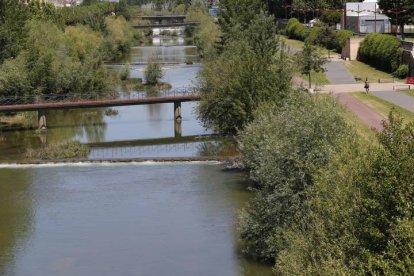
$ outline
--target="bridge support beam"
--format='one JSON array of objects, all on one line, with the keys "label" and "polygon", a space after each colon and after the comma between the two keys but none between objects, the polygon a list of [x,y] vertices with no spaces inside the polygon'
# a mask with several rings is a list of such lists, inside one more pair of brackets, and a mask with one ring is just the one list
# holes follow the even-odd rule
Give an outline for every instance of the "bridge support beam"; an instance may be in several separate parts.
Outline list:
[{"label": "bridge support beam", "polygon": [[182,124],[180,120],[180,122],[176,121],[175,122],[175,128],[174,126],[175,134],[175,138],[179,138],[182,137]]},{"label": "bridge support beam", "polygon": [[44,110],[39,110],[38,113],[38,117],[39,129],[44,130],[46,130],[47,129],[47,125],[46,114]]},{"label": "bridge support beam", "polygon": [[182,121],[181,108],[181,102],[174,102],[174,118],[176,122],[180,122]]}]

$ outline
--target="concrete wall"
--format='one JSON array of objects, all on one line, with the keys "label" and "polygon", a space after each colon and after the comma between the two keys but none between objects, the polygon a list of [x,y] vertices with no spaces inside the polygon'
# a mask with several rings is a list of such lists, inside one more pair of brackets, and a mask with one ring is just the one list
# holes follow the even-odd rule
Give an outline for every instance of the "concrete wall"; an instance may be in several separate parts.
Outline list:
[{"label": "concrete wall", "polygon": [[408,64],[410,69],[409,73],[409,77],[414,77],[414,59],[413,52],[411,51],[404,50],[403,53],[402,59],[404,64]]},{"label": "concrete wall", "polygon": [[358,51],[361,43],[362,42],[364,38],[358,37],[352,37],[348,39],[345,46],[342,51],[341,56],[343,59],[356,60],[357,60]]}]

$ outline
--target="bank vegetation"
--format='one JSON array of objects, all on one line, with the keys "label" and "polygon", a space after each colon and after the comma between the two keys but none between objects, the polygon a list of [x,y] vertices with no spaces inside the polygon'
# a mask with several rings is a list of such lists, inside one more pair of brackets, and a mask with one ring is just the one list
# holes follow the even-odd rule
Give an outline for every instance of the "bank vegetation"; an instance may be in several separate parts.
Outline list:
[{"label": "bank vegetation", "polygon": [[414,209],[411,204],[414,199],[412,167],[414,148],[414,124],[405,122],[397,113],[391,113],[382,133],[377,134],[375,143],[369,143],[358,135],[357,131],[348,123],[342,107],[331,97],[311,94],[291,86],[292,63],[274,34],[274,20],[268,12],[268,7],[258,0],[235,1],[221,1],[223,10],[220,19],[220,39],[214,48],[215,54],[205,65],[200,74],[202,99],[199,109],[199,115],[205,125],[227,134],[235,135],[239,141],[242,167],[248,171],[255,195],[240,214],[238,226],[244,253],[260,261],[273,262],[276,275],[410,275],[414,273]]}]

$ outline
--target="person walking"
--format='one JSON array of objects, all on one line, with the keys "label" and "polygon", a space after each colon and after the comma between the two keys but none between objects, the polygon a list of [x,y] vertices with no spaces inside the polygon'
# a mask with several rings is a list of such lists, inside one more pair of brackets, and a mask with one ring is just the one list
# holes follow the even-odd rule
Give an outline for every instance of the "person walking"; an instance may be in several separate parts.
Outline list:
[{"label": "person walking", "polygon": [[368,80],[369,79],[366,79],[364,87],[366,91],[367,95],[369,92],[369,90],[370,86]]}]

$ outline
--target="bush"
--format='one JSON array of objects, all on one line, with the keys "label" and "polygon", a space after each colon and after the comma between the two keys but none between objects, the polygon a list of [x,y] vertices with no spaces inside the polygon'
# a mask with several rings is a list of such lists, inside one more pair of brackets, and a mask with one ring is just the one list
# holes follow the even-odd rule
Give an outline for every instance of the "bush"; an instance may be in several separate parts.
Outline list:
[{"label": "bush", "polygon": [[343,48],[344,48],[348,39],[349,38],[353,36],[353,32],[348,30],[338,30],[336,33],[336,51],[339,53],[341,53]]},{"label": "bush", "polygon": [[363,62],[371,65],[377,68],[391,73],[397,70],[401,63],[401,59],[403,48],[399,40],[395,37],[390,35],[382,34],[368,34],[364,40],[361,44],[358,53],[358,59]]},{"label": "bush", "polygon": [[307,27],[302,24],[295,18],[291,18],[288,22],[286,29],[286,34],[287,34],[289,38],[303,41],[306,39],[307,35]]},{"label": "bush", "polygon": [[125,68],[124,69],[121,73],[120,75],[120,79],[124,81],[128,79],[130,74],[130,66],[127,62],[127,64],[125,64]]},{"label": "bush", "polygon": [[78,141],[69,141],[71,142],[66,142],[48,145],[44,147],[36,149],[29,149],[26,153],[26,157],[30,159],[45,160],[53,160],[66,159],[79,158],[83,158],[87,157],[90,152],[90,150],[88,146],[82,144]]},{"label": "bush", "polygon": [[149,62],[144,73],[145,75],[146,84],[151,85],[155,85],[159,83],[159,81],[163,76],[162,68],[159,62],[156,61],[155,58],[152,58]]},{"label": "bush", "polygon": [[397,78],[403,79],[407,77],[409,73],[409,66],[405,64],[401,64],[403,65],[400,65],[398,69],[394,72],[393,71],[393,76]]},{"label": "bush", "polygon": [[107,31],[106,32],[105,43],[107,55],[107,59],[113,60],[117,58],[130,51],[130,49],[134,36],[132,28],[124,18],[122,16],[118,17],[109,17],[105,18],[105,22]]}]

